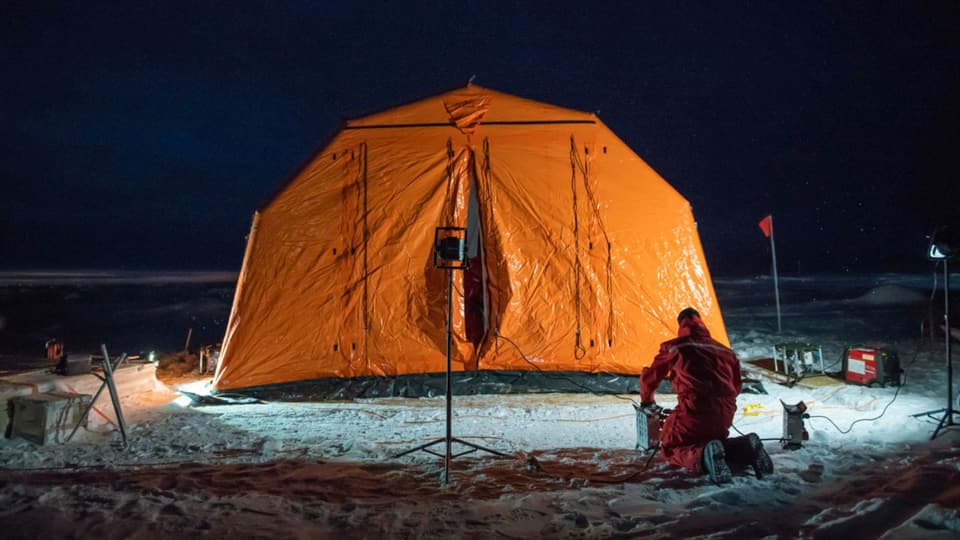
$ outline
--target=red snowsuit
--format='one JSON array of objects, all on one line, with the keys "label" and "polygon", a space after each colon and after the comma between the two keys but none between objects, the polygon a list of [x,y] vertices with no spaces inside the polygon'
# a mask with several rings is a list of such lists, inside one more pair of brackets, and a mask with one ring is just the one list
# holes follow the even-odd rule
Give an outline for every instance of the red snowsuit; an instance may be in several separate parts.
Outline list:
[{"label": "red snowsuit", "polygon": [[742,386],[739,362],[733,351],[710,337],[710,334],[700,317],[686,317],[680,324],[677,338],[663,343],[652,365],[643,371],[640,378],[641,401],[653,402],[655,390],[668,373],[672,371],[671,382],[678,399],[678,404],[671,415],[666,419],[661,437],[662,451],[669,462],[702,473],[702,455],[705,444],[714,439],[725,440],[736,409],[736,398]]}]

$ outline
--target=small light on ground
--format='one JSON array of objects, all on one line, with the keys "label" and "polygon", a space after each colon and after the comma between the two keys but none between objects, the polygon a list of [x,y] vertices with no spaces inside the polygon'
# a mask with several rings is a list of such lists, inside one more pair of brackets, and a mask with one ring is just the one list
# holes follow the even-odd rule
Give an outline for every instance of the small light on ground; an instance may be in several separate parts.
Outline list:
[{"label": "small light on ground", "polygon": [[186,396],[180,396],[173,400],[173,404],[174,403],[182,407],[187,407],[193,402],[190,398]]},{"label": "small light on ground", "polygon": [[210,390],[212,380],[210,378],[192,382],[178,386],[177,390],[181,390],[200,396],[207,396],[211,395]]}]

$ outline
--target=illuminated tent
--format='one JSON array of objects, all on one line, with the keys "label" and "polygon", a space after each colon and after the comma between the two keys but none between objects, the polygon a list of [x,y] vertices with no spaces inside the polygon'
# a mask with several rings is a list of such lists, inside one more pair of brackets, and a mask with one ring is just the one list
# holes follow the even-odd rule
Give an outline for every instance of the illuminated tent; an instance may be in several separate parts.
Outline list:
[{"label": "illuminated tent", "polygon": [[[215,391],[293,389],[328,397],[432,394],[430,386],[446,370],[447,270],[434,268],[434,231],[441,226],[467,227],[468,271],[455,271],[453,365],[456,393],[525,389],[596,388],[617,380],[611,391],[633,391],[642,368],[650,364],[661,341],[676,336],[676,313],[689,305],[697,308],[717,339],[726,343],[726,334],[689,203],[616,136],[596,115],[528,100],[476,86],[468,86],[346,123],[337,136],[254,217],[214,382]],[[489,374],[509,374],[511,385]]]}]

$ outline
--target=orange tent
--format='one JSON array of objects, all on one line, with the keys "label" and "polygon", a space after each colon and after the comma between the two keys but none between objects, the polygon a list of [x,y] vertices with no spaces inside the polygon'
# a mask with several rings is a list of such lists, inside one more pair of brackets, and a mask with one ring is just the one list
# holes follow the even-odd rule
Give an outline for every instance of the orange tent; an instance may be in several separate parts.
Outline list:
[{"label": "orange tent", "polygon": [[470,270],[456,272],[453,324],[453,371],[478,373],[482,371],[611,373],[634,376],[652,361],[660,342],[676,335],[675,315],[686,306],[696,306],[718,340],[728,340],[689,203],[593,114],[548,105],[472,85],[346,123],[345,127],[272,201],[255,214],[214,381],[216,391],[304,381],[379,378],[444,372],[446,368],[447,273],[434,267],[434,230],[443,226],[466,227]]}]

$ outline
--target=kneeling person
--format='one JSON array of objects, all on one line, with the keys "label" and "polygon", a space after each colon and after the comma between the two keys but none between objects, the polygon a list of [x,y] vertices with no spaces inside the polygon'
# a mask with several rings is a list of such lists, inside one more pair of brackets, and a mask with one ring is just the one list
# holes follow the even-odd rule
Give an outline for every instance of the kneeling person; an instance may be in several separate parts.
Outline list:
[{"label": "kneeling person", "polygon": [[673,412],[665,421],[661,437],[661,445],[664,455],[670,463],[687,468],[701,474],[707,474],[717,484],[731,481],[731,473],[727,462],[753,466],[757,478],[773,472],[773,465],[758,436],[752,433],[742,437],[728,438],[728,431],[736,410],[736,398],[742,387],[739,361],[732,350],[711,338],[709,331],[694,308],[686,308],[678,316],[678,337],[663,343],[652,365],[644,370],[640,378],[641,406],[654,406],[654,392],[662,380],[670,373],[672,385],[677,395],[678,403]]}]

